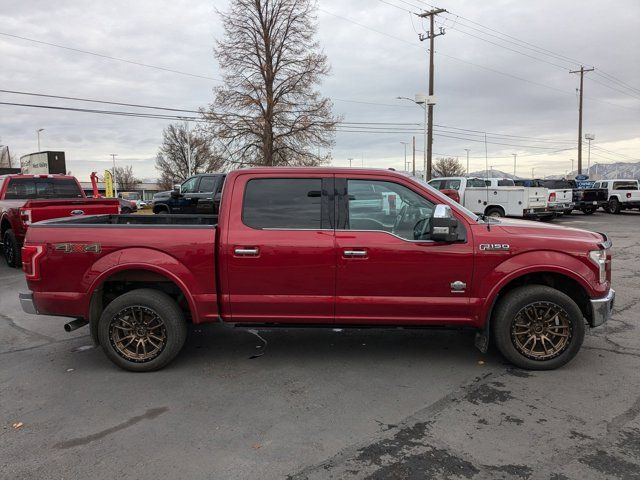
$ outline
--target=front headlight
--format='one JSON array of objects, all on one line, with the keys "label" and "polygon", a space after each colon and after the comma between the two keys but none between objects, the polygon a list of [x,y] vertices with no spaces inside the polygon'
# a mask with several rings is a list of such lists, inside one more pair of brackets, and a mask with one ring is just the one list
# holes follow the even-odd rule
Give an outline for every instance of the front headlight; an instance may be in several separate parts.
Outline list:
[{"label": "front headlight", "polygon": [[599,271],[599,283],[605,283],[606,279],[606,271],[607,249],[601,250],[595,250],[589,252],[589,257],[594,264],[598,267]]}]

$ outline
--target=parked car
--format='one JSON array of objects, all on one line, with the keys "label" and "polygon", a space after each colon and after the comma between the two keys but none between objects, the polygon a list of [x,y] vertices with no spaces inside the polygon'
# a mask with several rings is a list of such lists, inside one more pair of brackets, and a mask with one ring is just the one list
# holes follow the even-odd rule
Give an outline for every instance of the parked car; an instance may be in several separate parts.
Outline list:
[{"label": "parked car", "polygon": [[136,210],[144,208],[148,204],[142,199],[142,195],[138,192],[118,192],[118,198],[126,200],[136,205]]},{"label": "parked car", "polygon": [[19,267],[21,263],[20,250],[27,230],[31,224],[43,220],[69,216],[119,213],[119,204],[117,200],[87,198],[83,190],[75,177],[60,175],[25,175],[19,174],[0,176],[0,236],[2,240],[4,257],[8,265],[12,267]]},{"label": "parked car", "polygon": [[[518,187],[513,185],[513,179],[489,179],[458,177],[441,177],[429,181],[430,185],[439,190],[451,189],[459,191],[460,203],[476,214],[497,217],[515,217],[548,220],[553,218],[554,213],[547,208],[547,189],[539,187]],[[500,183],[509,183],[509,185],[500,185]]]},{"label": "parked car", "polygon": [[125,214],[130,214],[134,213],[138,210],[138,206],[136,201],[130,201],[120,197],[117,200],[119,201],[120,207],[120,213]]},{"label": "parked car", "polygon": [[[89,324],[93,339],[116,365],[132,371],[152,371],[167,365],[182,349],[189,324],[225,322],[240,325],[335,327],[339,326],[452,327],[476,329],[476,345],[485,352],[491,337],[507,360],[524,369],[553,369],[575,357],[583,341],[586,325],[597,327],[609,319],[615,294],[611,287],[611,243],[604,234],[516,220],[479,217],[423,182],[400,173],[383,170],[331,168],[260,168],[230,172],[218,215],[134,216],[107,215],[40,222],[29,229],[23,252],[25,274],[30,292],[19,295],[25,312],[75,318],[65,326],[68,331]],[[378,210],[353,208],[371,190],[390,199],[376,204]]]},{"label": "parked car", "polygon": [[532,187],[540,187],[548,189],[548,208],[557,215],[567,214],[571,214],[575,206],[573,199],[573,187],[569,181],[560,179],[556,180],[548,179],[516,179],[515,184],[519,186]]},{"label": "parked car", "polygon": [[[573,190],[573,195],[574,209],[582,211],[584,214],[588,215],[592,214],[600,208],[605,208],[608,204],[608,192],[606,188],[597,188],[593,182],[589,188],[581,188],[577,182],[573,180],[569,180],[569,182],[572,186]],[[580,183],[584,185],[585,181]]]},{"label": "parked car", "polygon": [[167,192],[161,192],[155,195],[153,199],[153,213],[158,214],[217,214],[219,208],[222,190],[226,174],[216,173],[194,175],[182,183],[179,189]]},{"label": "parked car", "polygon": [[608,203],[603,208],[609,213],[617,214],[624,210],[635,208],[640,208],[640,192],[638,179],[616,179],[614,180],[605,180],[597,181],[594,185],[595,188],[602,188],[607,190]]}]

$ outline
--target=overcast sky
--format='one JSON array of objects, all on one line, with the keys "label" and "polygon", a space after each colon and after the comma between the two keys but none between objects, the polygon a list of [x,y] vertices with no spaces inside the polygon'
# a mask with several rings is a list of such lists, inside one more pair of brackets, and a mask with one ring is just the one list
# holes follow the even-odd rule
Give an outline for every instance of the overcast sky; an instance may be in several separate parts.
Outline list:
[{"label": "overcast sky", "polygon": [[[444,1],[438,4],[452,13],[438,17],[447,33],[436,38],[436,92],[435,125],[441,125],[434,140],[434,154],[465,157],[465,148],[471,149],[471,171],[485,168],[483,134],[450,128],[490,132],[488,148],[489,166],[512,173],[512,153],[518,153],[518,175],[526,176],[535,168],[535,175],[562,174],[571,169],[571,159],[576,159],[578,76],[567,71],[580,66],[565,57],[596,66],[597,71],[585,75],[585,104],[584,131],[596,135],[591,162],[640,160],[640,2],[634,0],[611,2],[583,0],[493,1]],[[106,2],[4,0],[0,16],[1,32],[213,78],[221,74],[212,53],[213,40],[222,33],[216,8],[224,9],[228,0],[175,0],[171,2],[113,0]],[[424,116],[420,107],[398,98],[427,90],[427,45],[416,38],[424,26],[406,10],[419,11],[409,4],[430,8],[420,0],[319,0],[319,40],[333,68],[321,91],[334,100],[334,111],[349,122],[421,123]],[[209,104],[216,81],[153,69],[0,35],[0,89],[191,109]],[[131,164],[139,177],[155,178],[154,159],[166,120],[118,117],[0,105],[0,144],[7,144],[17,156],[37,150],[35,129],[41,128],[42,150],[64,150],[70,171],[85,181],[91,171],[108,169],[112,152],[120,165]],[[412,132],[389,133],[380,126],[379,133],[337,133],[333,165],[349,165],[348,157],[366,166],[403,168],[404,142],[411,142]],[[108,106],[0,93],[0,102],[22,103],[104,109]],[[504,38],[486,26],[562,56],[558,58],[503,42]],[[543,62],[489,43],[497,43],[545,60]],[[421,165],[422,135],[416,134]],[[607,73],[627,85],[612,80]]]}]

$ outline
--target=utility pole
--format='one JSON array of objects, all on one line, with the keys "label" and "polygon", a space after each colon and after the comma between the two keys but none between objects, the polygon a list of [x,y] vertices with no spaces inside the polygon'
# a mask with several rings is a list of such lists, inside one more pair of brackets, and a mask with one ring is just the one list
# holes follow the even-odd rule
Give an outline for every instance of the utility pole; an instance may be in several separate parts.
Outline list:
[{"label": "utility pole", "polygon": [[589,72],[594,70],[594,68],[586,69],[582,65],[579,70],[568,72],[572,74],[576,73],[580,73],[579,103],[579,114],[578,137],[578,174],[582,175],[582,136],[583,102],[583,87],[584,73]]},{"label": "utility pole", "polygon": [[348,158],[349,162],[349,166],[351,169],[352,165],[353,158]]},{"label": "utility pole", "polygon": [[[444,28],[440,26],[439,33],[435,33],[435,29],[434,20],[436,15],[446,12],[446,9],[436,8],[417,15],[421,18],[429,18],[430,22],[430,28],[426,35],[419,34],[420,41],[429,40],[429,97],[433,97],[434,93],[434,41],[435,37],[446,34]],[[433,109],[434,105],[432,101],[427,101],[424,106],[428,109],[428,137],[426,149],[427,164],[426,169],[426,180],[432,179],[432,156],[433,134]]]},{"label": "utility pole", "polygon": [[188,120],[185,120],[185,126],[186,134],[187,146],[186,144],[187,150],[187,161],[188,177],[192,177],[192,165],[191,156],[190,133],[190,125]]},{"label": "utility pole", "polygon": [[42,128],[38,128],[40,129],[36,129],[37,137],[37,144],[38,150],[36,151],[40,152],[41,147],[40,146],[40,132],[44,131],[46,129]]},{"label": "utility pole", "polygon": [[117,198],[118,193],[117,190],[116,173],[115,166],[116,168],[115,161],[115,157],[119,155],[113,153],[109,155],[111,155],[113,164],[112,177],[115,197]]},{"label": "utility pole", "polygon": [[514,178],[516,175],[516,169],[517,155],[518,154],[514,153],[512,155],[514,158],[514,167],[513,172]]},{"label": "utility pole", "polygon": [[407,148],[408,142],[407,142],[401,141],[403,142],[399,142],[404,145],[404,164],[403,169],[408,172],[409,168],[408,170],[407,153]]},{"label": "utility pole", "polygon": [[414,134],[413,139],[413,155],[412,170],[412,174],[415,178],[416,171],[415,167],[416,155],[416,139]]},{"label": "utility pole", "polygon": [[466,167],[466,173],[468,176],[469,172],[469,157],[470,149],[465,148],[464,150],[466,151],[466,158],[467,162]]}]

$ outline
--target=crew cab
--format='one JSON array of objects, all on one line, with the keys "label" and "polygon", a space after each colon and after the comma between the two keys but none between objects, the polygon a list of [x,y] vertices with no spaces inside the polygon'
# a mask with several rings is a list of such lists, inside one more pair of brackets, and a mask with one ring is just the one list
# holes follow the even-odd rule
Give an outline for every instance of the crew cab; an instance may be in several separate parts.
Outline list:
[{"label": "crew cab", "polygon": [[601,188],[607,190],[608,203],[603,208],[609,213],[618,214],[623,210],[635,208],[640,208],[640,192],[638,179],[616,179],[614,180],[602,180],[595,183],[593,188]]},{"label": "crew cab", "polygon": [[441,177],[429,181],[430,185],[439,190],[457,190],[460,198],[460,203],[476,214],[497,217],[509,217],[532,218],[548,220],[553,218],[554,212],[549,210],[547,202],[547,189],[538,187],[522,187],[514,186],[513,180],[509,179],[493,178]]},{"label": "crew cab", "polygon": [[93,199],[87,198],[83,190],[75,177],[60,175],[23,175],[19,174],[0,176],[0,237],[2,241],[4,256],[9,266],[16,267],[20,265],[20,250],[28,227],[33,223],[44,220],[75,215],[86,215],[119,213],[119,202],[115,200]]},{"label": "crew cab", "polygon": [[68,331],[89,324],[93,339],[116,365],[132,371],[152,371],[167,365],[183,347],[188,324],[224,322],[238,326],[391,327],[456,327],[476,330],[476,345],[485,352],[491,337],[506,359],[525,369],[551,369],[563,365],[578,354],[587,326],[599,326],[609,319],[615,295],[611,287],[611,243],[604,234],[519,220],[481,218],[418,179],[387,170],[331,168],[265,168],[236,170],[227,176],[219,216],[167,215],[108,215],[44,221],[30,227],[22,255],[29,292],[20,294],[21,305],[26,312],[75,318],[65,326]]},{"label": "crew cab", "polygon": [[194,175],[183,182],[177,190],[162,192],[154,195],[152,208],[155,214],[217,214],[220,204],[222,188],[224,184],[225,174],[216,173]]}]

